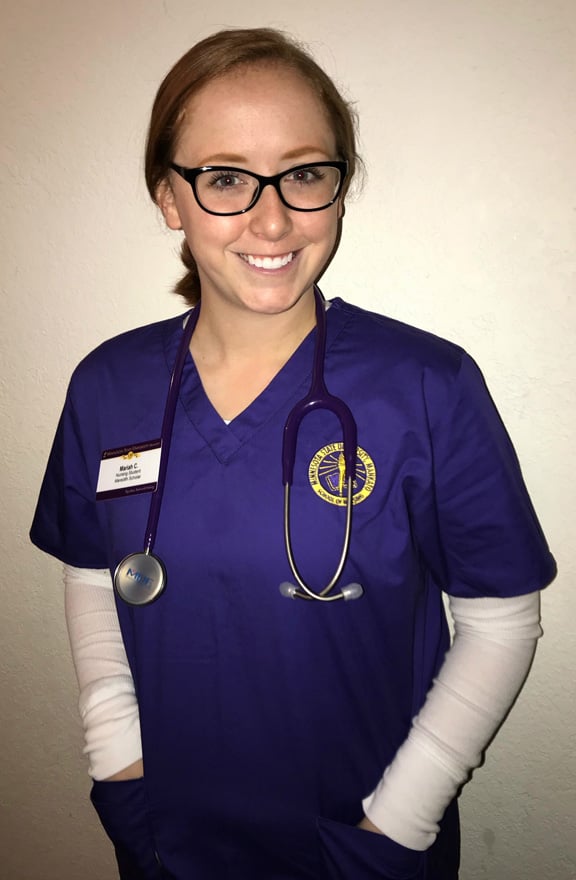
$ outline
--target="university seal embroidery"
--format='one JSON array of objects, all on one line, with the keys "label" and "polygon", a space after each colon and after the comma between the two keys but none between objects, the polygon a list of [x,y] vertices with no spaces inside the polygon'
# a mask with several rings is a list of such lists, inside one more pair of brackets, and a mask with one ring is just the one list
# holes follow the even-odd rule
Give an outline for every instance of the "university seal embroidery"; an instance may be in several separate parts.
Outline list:
[{"label": "university seal embroidery", "polygon": [[[326,445],[315,454],[310,463],[308,472],[310,484],[318,496],[329,503],[340,506],[345,506],[346,500],[345,466],[343,451],[343,442]],[[353,504],[357,504],[363,501],[371,494],[376,482],[376,471],[374,463],[366,451],[359,446],[357,450],[356,471],[353,487]]]}]

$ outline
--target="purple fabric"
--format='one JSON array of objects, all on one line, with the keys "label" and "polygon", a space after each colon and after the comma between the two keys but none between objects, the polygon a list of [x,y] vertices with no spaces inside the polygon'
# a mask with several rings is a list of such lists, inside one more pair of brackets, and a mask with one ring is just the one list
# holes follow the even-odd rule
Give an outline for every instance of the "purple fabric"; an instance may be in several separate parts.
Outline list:
[{"label": "purple fabric", "polygon": [[91,793],[91,800],[98,814],[103,827],[114,846],[121,880],[160,880],[167,877],[159,862],[148,812],[143,779],[116,782],[94,782]]},{"label": "purple fabric", "polygon": [[[554,577],[555,567],[526,491],[515,454],[476,365],[460,348],[430,335],[336,300],[328,311],[326,387],[350,406],[358,426],[358,444],[373,465],[374,487],[354,508],[352,541],[342,583],[360,582],[366,591],[359,601],[326,605],[282,598],[277,585],[291,579],[282,540],[281,434],[288,412],[309,387],[314,344],[311,333],[264,392],[231,425],[225,425],[207,400],[191,357],[185,364],[155,551],[167,565],[166,593],[152,606],[117,608],[140,707],[148,802],[157,848],[166,870],[179,880],[235,877],[298,880],[320,877],[346,856],[327,855],[326,847],[339,850],[332,823],[343,825],[342,848],[366,842],[370,853],[384,845],[352,827],[361,819],[361,799],[373,790],[408,731],[450,643],[440,591],[462,596],[513,596],[542,588]],[[44,482],[32,531],[35,544],[73,566],[114,568],[124,556],[142,548],[150,498],[144,495],[94,502],[101,451],[157,437],[183,321],[176,319],[131,332],[102,345],[79,366],[73,377]],[[342,540],[344,512],[324,482],[325,498],[311,487],[313,461],[341,440],[340,425],[331,413],[313,412],[304,420],[299,436],[292,494],[293,546],[301,572],[317,590],[332,573]],[[426,880],[454,880],[457,876],[458,829],[456,820],[447,823],[435,847],[406,870],[427,870]],[[457,854],[440,869],[434,867],[437,852]]]},{"label": "purple fabric", "polygon": [[383,835],[374,834],[351,826],[347,826],[325,819],[319,819],[318,828],[324,847],[324,857],[330,880],[426,880],[426,856],[421,853],[406,849]]}]

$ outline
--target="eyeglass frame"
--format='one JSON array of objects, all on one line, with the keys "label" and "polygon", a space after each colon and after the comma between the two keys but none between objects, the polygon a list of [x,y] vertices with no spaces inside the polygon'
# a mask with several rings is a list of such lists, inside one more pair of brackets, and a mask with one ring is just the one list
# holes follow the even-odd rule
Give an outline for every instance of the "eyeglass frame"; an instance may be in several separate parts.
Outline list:
[{"label": "eyeglass frame", "polygon": [[[340,195],[348,173],[348,162],[344,160],[333,160],[307,163],[293,167],[272,176],[263,176],[249,170],[228,165],[208,165],[195,168],[189,168],[170,162],[168,166],[190,184],[197,203],[202,210],[214,216],[234,216],[246,213],[256,205],[265,187],[271,185],[276,191],[283,205],[290,210],[309,213],[324,210],[334,204]],[[208,209],[200,201],[196,187],[196,180],[201,173],[222,171],[235,172],[246,174],[255,179],[258,185],[251,203],[243,210],[228,212],[219,212]],[[290,205],[286,200],[280,188],[280,180],[290,174],[302,170],[321,167],[329,167],[336,168],[340,173],[340,180],[336,192],[331,200],[326,204],[318,208],[301,208]]]}]

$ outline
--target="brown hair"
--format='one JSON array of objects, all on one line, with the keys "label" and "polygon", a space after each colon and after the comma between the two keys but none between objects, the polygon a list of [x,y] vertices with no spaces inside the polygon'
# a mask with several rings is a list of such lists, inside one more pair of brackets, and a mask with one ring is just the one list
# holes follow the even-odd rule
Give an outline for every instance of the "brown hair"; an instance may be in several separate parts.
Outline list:
[{"label": "brown hair", "polygon": [[[303,47],[282,32],[268,28],[224,30],[210,36],[192,47],[172,68],[160,86],[153,105],[147,139],[145,158],[145,174],[147,186],[152,199],[156,202],[159,187],[167,181],[187,103],[205,85],[239,67],[261,64],[282,65],[302,75],[313,89],[324,107],[335,137],[338,156],[348,162],[349,171],[343,192],[345,194],[360,162],[356,148],[356,115],[349,103],[343,98],[329,76],[324,72]],[[196,263],[185,239],[180,253],[187,272],[173,289],[192,305],[200,298],[200,284]]]}]

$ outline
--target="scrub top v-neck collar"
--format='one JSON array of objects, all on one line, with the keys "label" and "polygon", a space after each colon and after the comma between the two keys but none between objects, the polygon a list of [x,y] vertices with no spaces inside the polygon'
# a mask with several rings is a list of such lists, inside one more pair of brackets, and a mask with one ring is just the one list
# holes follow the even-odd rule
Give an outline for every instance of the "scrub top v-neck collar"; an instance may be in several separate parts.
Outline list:
[{"label": "scrub top v-neck collar", "polygon": [[[293,405],[306,392],[311,379],[316,333],[314,328],[263,391],[240,414],[227,424],[214,408],[206,394],[191,353],[187,354],[180,387],[179,400],[192,424],[220,461],[226,462],[280,409],[288,404]],[[347,320],[345,312],[339,308],[339,301],[335,300],[327,311],[327,354]],[[174,322],[165,338],[164,346],[168,372],[172,370],[183,331],[183,323],[180,317]]]}]

